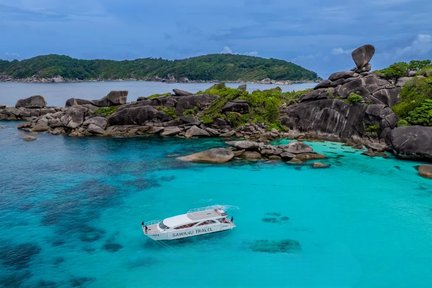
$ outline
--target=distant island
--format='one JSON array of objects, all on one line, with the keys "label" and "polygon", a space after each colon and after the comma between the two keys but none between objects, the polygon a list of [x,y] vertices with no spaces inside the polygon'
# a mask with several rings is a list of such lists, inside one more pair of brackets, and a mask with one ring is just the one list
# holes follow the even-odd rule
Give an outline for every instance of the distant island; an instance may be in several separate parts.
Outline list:
[{"label": "distant island", "polygon": [[212,54],[179,60],[169,60],[158,58],[148,58],[118,61],[112,60],[82,60],[63,55],[52,54],[39,56],[24,60],[16,60],[10,61],[0,60],[0,81],[47,82],[90,81],[123,80],[141,80],[171,82],[190,82],[235,81],[287,84],[294,82],[303,82],[320,80],[317,73],[287,61],[270,58],[269,59],[251,56],[228,54]]}]

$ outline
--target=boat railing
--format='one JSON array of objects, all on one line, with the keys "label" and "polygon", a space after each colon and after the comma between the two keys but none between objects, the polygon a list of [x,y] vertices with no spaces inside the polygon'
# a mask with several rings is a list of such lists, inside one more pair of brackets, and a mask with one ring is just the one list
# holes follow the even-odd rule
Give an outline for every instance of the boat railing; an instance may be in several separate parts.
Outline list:
[{"label": "boat railing", "polygon": [[209,206],[203,207],[191,209],[186,213],[191,213],[196,212],[208,210],[219,209],[223,209],[223,206],[221,205],[213,205]]},{"label": "boat railing", "polygon": [[158,223],[162,221],[160,220],[148,220],[150,221],[146,221],[143,223],[147,226],[155,224],[159,224]]}]

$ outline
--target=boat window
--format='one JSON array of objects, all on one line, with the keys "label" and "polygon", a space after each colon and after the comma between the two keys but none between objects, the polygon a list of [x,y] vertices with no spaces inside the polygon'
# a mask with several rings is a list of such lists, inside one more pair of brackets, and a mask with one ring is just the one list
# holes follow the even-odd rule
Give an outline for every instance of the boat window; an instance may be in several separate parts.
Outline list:
[{"label": "boat window", "polygon": [[205,221],[197,225],[198,226],[200,226],[212,224],[216,223],[216,222],[212,220],[208,220],[206,221]]},{"label": "boat window", "polygon": [[230,223],[228,219],[226,218],[221,218],[217,220],[220,222],[223,223]]},{"label": "boat window", "polygon": [[182,229],[189,228],[195,225],[196,224],[198,223],[196,222],[188,224],[180,226],[179,226],[173,229]]},{"label": "boat window", "polygon": [[167,227],[162,221],[159,223],[159,227],[163,230],[169,229],[168,225]]}]

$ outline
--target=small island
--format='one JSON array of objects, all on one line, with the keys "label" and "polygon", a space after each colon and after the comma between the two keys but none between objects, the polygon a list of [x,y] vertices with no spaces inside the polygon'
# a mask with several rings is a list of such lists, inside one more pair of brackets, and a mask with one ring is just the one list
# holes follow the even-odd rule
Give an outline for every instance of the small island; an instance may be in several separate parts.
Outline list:
[{"label": "small island", "polygon": [[20,61],[16,60],[10,61],[0,60],[0,81],[11,81],[41,83],[51,83],[85,81],[139,80],[188,83],[193,82],[204,82],[227,81],[237,82],[241,81],[248,82],[287,84],[297,82],[309,82],[319,80],[318,74],[293,63],[272,58],[268,59],[259,57],[230,54],[211,54],[179,60],[167,60],[159,58],[149,58],[119,61],[109,60],[85,60],[75,59],[68,56],[53,54],[49,55],[39,56]]}]

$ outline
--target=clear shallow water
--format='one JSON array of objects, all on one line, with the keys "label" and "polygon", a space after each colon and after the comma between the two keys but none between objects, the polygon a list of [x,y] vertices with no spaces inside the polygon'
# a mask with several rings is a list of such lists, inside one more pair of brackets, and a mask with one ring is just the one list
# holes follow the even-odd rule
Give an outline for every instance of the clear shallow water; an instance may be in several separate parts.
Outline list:
[{"label": "clear shallow water", "polygon": [[[43,95],[50,106],[63,106],[68,98],[95,99],[99,99],[106,95],[111,90],[129,90],[128,101],[133,101],[142,96],[149,96],[153,94],[171,92],[175,88],[186,90],[192,92],[196,92],[204,90],[210,87],[212,83],[168,83],[144,81],[109,81],[105,82],[90,82],[68,83],[28,83],[0,82],[0,104],[11,106],[15,105],[17,100],[34,95]],[[288,85],[256,84],[251,83],[247,83],[248,91],[270,89],[279,86],[284,91],[300,90],[314,87],[317,83],[308,83]],[[230,87],[237,87],[240,83],[226,83]]]},{"label": "clear shallow water", "polygon": [[[329,169],[313,169],[306,166],[291,166],[279,163],[262,163],[215,165],[188,164],[177,161],[174,156],[221,145],[216,139],[191,140],[150,138],[134,139],[73,138],[40,134],[35,142],[24,142],[13,122],[0,122],[0,230],[0,282],[8,287],[122,287],[431,287],[432,233],[432,182],[418,176],[414,167],[419,163],[362,156],[360,152],[336,143],[310,143],[316,150],[329,156],[326,162],[333,164]],[[145,238],[140,231],[140,221],[171,216],[193,208],[213,204],[228,204],[238,227],[232,231],[160,245]],[[286,252],[267,253],[252,250],[257,240],[288,240],[297,240],[302,248]]]}]

